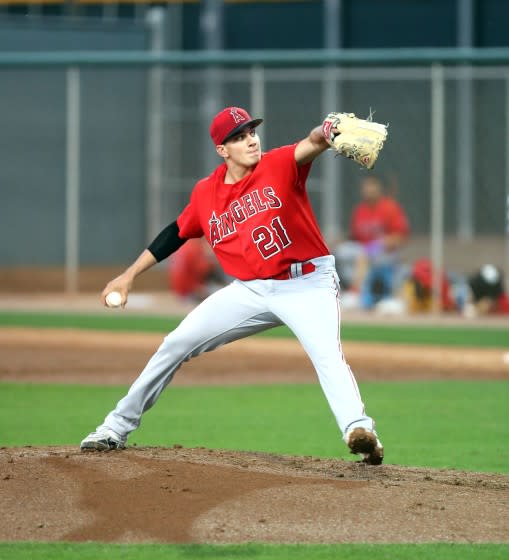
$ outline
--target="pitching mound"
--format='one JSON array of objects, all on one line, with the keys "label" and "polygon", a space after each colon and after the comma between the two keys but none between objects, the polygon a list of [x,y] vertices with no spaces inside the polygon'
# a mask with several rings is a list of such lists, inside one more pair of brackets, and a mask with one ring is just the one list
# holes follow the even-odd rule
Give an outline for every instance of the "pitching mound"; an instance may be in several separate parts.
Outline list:
[{"label": "pitching mound", "polygon": [[0,449],[0,496],[3,522],[0,526],[0,540],[75,541],[202,543],[276,542],[280,543],[425,542],[439,541],[472,542],[508,542],[509,510],[509,477],[504,475],[401,467],[390,465],[375,467],[349,461],[198,449],[135,448],[107,453],[82,453],[74,447],[26,448]]}]

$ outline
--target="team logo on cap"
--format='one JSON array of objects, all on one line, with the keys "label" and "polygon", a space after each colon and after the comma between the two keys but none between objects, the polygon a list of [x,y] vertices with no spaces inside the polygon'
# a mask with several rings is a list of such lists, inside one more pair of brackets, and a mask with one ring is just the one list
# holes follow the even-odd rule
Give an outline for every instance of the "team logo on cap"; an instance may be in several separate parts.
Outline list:
[{"label": "team logo on cap", "polygon": [[231,108],[230,113],[236,124],[237,124],[242,121],[246,120],[245,117],[238,113],[238,109],[236,108]]}]

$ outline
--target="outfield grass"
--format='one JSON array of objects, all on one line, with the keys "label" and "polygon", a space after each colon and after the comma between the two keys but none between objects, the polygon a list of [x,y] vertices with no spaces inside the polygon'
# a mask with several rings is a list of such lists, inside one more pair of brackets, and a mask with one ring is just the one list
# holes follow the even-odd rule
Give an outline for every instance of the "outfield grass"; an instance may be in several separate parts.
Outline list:
[{"label": "outfield grass", "polygon": [[[495,328],[467,326],[400,326],[384,324],[351,324],[343,321],[341,339],[371,342],[426,344],[487,347],[509,347],[509,328]],[[0,326],[19,326],[45,328],[72,328],[102,330],[167,333],[174,329],[182,320],[178,317],[144,316],[112,312],[101,314],[47,313],[29,312],[13,312],[1,311],[0,316]],[[257,336],[282,337],[293,336],[288,327],[278,327]]]},{"label": "outfield grass", "polygon": [[509,545],[485,544],[476,545],[452,544],[386,545],[263,545],[259,544],[237,545],[124,545],[49,543],[22,543],[18,544],[0,543],[0,559],[5,560],[72,560],[93,560],[106,558],[112,560],[220,560],[228,559],[267,560],[329,560],[333,559],[350,560],[406,560],[410,559],[429,560],[507,560],[509,553]]},{"label": "outfield grass", "polygon": [[[320,387],[316,385],[286,385],[219,387],[168,387],[154,408],[146,413],[141,426],[130,438],[130,444],[171,446],[176,443],[184,446],[263,451],[276,453],[351,458],[344,445]],[[377,427],[386,450],[386,463],[479,471],[509,473],[509,456],[505,418],[509,392],[509,384],[504,382],[440,382],[410,383],[363,383],[361,389],[368,413],[377,419]],[[18,384],[2,383],[0,387],[3,402],[0,411],[0,443],[6,446],[79,444],[80,440],[97,425],[125,393],[126,387]]]}]

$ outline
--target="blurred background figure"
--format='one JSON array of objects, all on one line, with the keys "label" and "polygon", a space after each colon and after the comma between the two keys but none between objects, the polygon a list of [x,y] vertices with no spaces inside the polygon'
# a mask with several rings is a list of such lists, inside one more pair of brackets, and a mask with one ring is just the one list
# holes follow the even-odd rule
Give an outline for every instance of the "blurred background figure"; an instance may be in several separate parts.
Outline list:
[{"label": "blurred background figure", "polygon": [[393,197],[385,194],[381,180],[377,177],[369,175],[362,180],[360,186],[361,201],[354,207],[350,225],[349,240],[341,243],[337,246],[336,253],[338,271],[342,284],[342,288],[357,294],[359,305],[365,309],[370,309],[384,299],[392,298],[396,290],[400,261],[399,250],[407,240],[409,233],[408,221],[404,210]]},{"label": "blurred background figure", "polygon": [[[485,264],[468,276],[462,276],[445,271],[440,274],[440,305],[442,311],[457,311],[469,318],[491,314],[509,314],[509,298],[504,288],[505,282],[503,273],[501,269],[491,264]],[[401,293],[407,311],[411,313],[428,312],[433,310],[433,296],[432,291],[433,271],[432,262],[424,257],[415,261],[408,276],[403,283]]]},{"label": "blurred background figure", "polygon": [[[415,260],[408,276],[403,283],[402,288],[402,297],[405,303],[406,310],[411,313],[429,312],[433,310],[433,267],[431,261],[425,258]],[[456,299],[448,276],[444,271],[440,275],[440,306],[443,311],[452,311],[457,309]]]},{"label": "blurred background figure", "polygon": [[212,251],[203,237],[199,239],[190,239],[168,259],[168,284],[171,291],[181,298],[198,303],[226,284],[226,279]]},{"label": "blurred background figure", "polygon": [[469,296],[466,304],[463,310],[465,316],[470,317],[491,314],[509,314],[509,297],[505,290],[505,284],[504,275],[501,269],[491,264],[486,264],[468,277]]}]

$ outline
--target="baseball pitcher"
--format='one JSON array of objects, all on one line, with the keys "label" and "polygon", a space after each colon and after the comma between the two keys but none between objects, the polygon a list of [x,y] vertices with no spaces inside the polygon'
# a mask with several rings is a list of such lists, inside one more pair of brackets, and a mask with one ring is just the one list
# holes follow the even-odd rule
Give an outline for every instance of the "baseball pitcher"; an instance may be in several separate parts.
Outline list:
[{"label": "baseball pitcher", "polygon": [[129,434],[139,426],[143,413],[151,407],[184,361],[225,344],[282,324],[288,325],[309,355],[327,400],[348,448],[368,464],[377,465],[383,462],[383,448],[375,432],[373,419],[366,414],[356,381],[343,355],[340,338],[339,282],[334,260],[324,241],[307,195],[306,182],[313,160],[330,147],[367,168],[372,168],[387,134],[386,126],[356,118],[352,113],[331,113],[301,141],[262,153],[256,129],[263,119],[254,119],[241,107],[228,107],[217,114],[210,125],[210,136],[223,163],[195,185],[188,204],[174,222],[168,225],[126,271],[108,283],[101,296],[104,304],[109,293],[119,291],[124,307],[136,277],[174,252],[189,239],[205,236],[226,274],[235,278],[233,282],[205,299],[164,340],[127,393],[99,426],[81,442],[81,449],[99,451],[124,448]]}]

